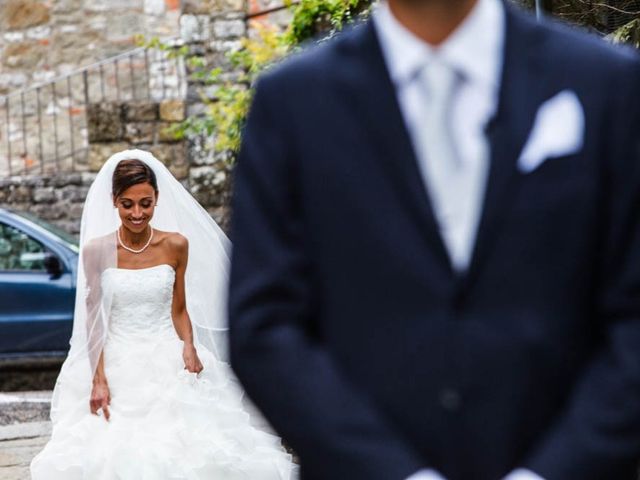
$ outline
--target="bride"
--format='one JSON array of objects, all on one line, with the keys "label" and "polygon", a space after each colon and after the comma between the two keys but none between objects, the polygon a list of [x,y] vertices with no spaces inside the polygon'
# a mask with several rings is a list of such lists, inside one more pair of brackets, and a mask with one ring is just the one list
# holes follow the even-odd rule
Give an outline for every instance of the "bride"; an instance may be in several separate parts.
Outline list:
[{"label": "bride", "polygon": [[127,150],[112,156],[101,169],[89,191],[82,216],[74,325],[70,351],[54,388],[51,413],[53,428],[51,440],[30,464],[33,480],[122,480],[203,479],[288,480],[294,476],[291,458],[281,446],[280,439],[253,425],[239,387],[226,361],[226,336],[225,305],[229,243],[223,232],[162,164],[147,151]]}]

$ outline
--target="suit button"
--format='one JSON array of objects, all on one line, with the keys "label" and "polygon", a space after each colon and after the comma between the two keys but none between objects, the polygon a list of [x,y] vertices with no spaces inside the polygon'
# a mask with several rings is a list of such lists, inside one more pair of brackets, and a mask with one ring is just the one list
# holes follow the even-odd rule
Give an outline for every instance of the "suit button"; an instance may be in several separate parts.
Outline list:
[{"label": "suit button", "polygon": [[455,389],[451,388],[445,388],[440,391],[439,396],[439,403],[443,409],[449,412],[455,412],[459,410],[462,406],[462,398],[460,392]]}]

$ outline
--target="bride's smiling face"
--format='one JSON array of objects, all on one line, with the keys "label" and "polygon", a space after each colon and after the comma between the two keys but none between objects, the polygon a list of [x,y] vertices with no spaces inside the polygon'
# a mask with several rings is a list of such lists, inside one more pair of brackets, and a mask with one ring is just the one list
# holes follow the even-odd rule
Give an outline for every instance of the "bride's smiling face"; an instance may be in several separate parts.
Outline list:
[{"label": "bride's smiling face", "polygon": [[133,185],[125,190],[116,198],[114,202],[121,220],[124,227],[134,233],[140,233],[145,231],[153,215],[158,196],[151,184],[146,182]]}]

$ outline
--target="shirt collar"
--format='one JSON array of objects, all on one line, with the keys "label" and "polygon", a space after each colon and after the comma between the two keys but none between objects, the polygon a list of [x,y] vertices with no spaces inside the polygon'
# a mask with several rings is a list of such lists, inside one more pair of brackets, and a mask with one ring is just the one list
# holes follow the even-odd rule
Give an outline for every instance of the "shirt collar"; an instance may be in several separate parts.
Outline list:
[{"label": "shirt collar", "polygon": [[392,13],[386,1],[382,1],[374,13],[374,21],[385,60],[393,81],[398,87],[412,79],[428,62],[437,58],[455,68],[463,75],[473,82],[478,82],[491,88],[497,90],[499,86],[502,67],[505,26],[505,8],[500,0],[479,0],[470,13],[461,24],[439,47],[435,48],[417,37],[399,22]]}]

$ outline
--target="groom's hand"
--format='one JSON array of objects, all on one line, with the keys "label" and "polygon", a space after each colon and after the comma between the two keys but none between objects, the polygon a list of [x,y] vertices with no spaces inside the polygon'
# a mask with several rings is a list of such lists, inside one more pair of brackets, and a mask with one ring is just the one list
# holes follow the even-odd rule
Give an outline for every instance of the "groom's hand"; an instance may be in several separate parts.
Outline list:
[{"label": "groom's hand", "polygon": [[405,480],[447,480],[436,471],[431,469],[425,469],[419,471]]},{"label": "groom's hand", "polygon": [[523,469],[517,469],[510,473],[504,480],[544,480],[543,478],[529,470]]},{"label": "groom's hand", "polygon": [[[544,480],[543,478],[532,472],[528,470],[522,469],[517,469],[512,472],[506,477],[502,480]],[[437,471],[430,469],[426,469],[418,472],[405,480],[447,480],[440,475]]]}]

